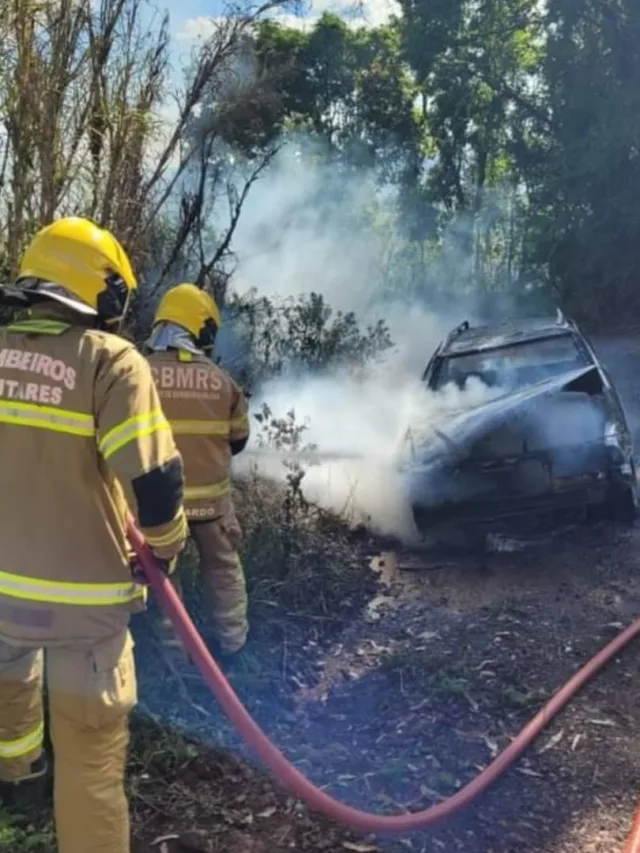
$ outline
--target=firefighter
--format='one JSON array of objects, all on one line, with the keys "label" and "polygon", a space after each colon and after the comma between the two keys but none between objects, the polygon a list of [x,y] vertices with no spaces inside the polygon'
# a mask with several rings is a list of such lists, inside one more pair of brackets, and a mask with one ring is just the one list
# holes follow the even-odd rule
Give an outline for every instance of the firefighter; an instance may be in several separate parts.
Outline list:
[{"label": "firefighter", "polygon": [[249,430],[246,398],[231,377],[210,359],[221,322],[220,312],[213,298],[194,284],[183,283],[168,291],[161,300],[155,316],[151,335],[147,342],[150,363],[165,413],[171,424],[185,468],[185,505],[192,535],[199,553],[199,569],[209,598],[219,653],[230,657],[244,647],[248,632],[246,587],[243,568],[238,553],[241,543],[241,531],[232,505],[230,473],[231,458],[243,450],[248,440]]},{"label": "firefighter", "polygon": [[148,363],[133,346],[117,335],[136,281],[128,257],[113,235],[83,218],[59,219],[38,233],[24,253],[13,298],[31,307],[29,318],[0,329],[0,492],[3,496],[0,544],[0,799],[15,799],[16,791],[33,792],[29,781],[44,776],[42,681],[45,650],[51,739],[54,753],[54,813],[59,853],[128,853],[130,846],[128,807],[124,786],[129,714],[136,703],[136,679],[129,623],[131,613],[144,609],[145,588],[133,578],[125,525],[131,508],[150,546],[169,572],[189,535],[183,507],[183,465],[160,404]]}]

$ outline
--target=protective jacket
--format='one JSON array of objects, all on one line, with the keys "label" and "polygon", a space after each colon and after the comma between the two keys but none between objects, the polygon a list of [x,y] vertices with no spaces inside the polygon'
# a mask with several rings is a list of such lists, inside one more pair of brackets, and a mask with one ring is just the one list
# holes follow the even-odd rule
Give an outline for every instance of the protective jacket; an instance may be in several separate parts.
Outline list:
[{"label": "protective jacket", "polygon": [[144,608],[145,589],[132,579],[125,525],[130,508],[148,541],[160,556],[176,554],[189,535],[182,505],[184,479],[181,460],[161,406],[147,362],[132,345],[117,336],[56,319],[55,312],[0,329],[0,493],[3,497],[0,525],[0,637],[23,645],[60,645],[112,636],[128,622],[130,613]]},{"label": "protective jacket", "polygon": [[223,516],[230,506],[232,444],[247,441],[249,430],[246,400],[241,390],[229,375],[203,354],[180,349],[168,349],[154,352],[148,357],[165,414],[169,420],[180,453],[183,459],[186,485],[184,494],[187,517],[191,521],[203,521]]}]

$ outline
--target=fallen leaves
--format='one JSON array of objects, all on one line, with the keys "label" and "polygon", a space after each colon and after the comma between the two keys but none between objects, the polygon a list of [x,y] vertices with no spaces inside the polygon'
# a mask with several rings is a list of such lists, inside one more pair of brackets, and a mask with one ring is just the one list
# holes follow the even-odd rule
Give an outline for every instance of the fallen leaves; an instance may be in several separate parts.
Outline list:
[{"label": "fallen leaves", "polygon": [[483,735],[482,738],[490,752],[491,757],[494,758],[498,755],[499,751],[499,747],[496,741],[492,739],[487,735]]},{"label": "fallen leaves", "polygon": [[[294,643],[288,642],[287,685],[307,678],[313,695],[306,698],[294,720],[278,708],[272,717],[261,709],[269,731],[291,760],[321,788],[361,808],[384,813],[414,811],[444,799],[497,757],[546,697],[570,674],[583,645],[588,656],[585,624],[563,619],[568,601],[564,595],[559,609],[552,600],[541,616],[538,598],[524,601],[522,622],[491,606],[479,611],[477,602],[457,613],[443,595],[430,588],[431,580],[415,587],[422,597],[409,600],[383,595],[370,602],[370,612],[339,635],[332,649],[321,654],[312,639],[305,645],[306,667],[298,671],[292,663]],[[602,680],[590,696],[580,698],[554,726],[514,768],[509,784],[517,796],[490,795],[482,805],[479,820],[487,837],[464,836],[456,818],[442,828],[442,841],[429,835],[426,848],[421,838],[396,842],[415,853],[439,849],[481,853],[499,837],[513,849],[527,849],[549,823],[574,807],[574,792],[588,778],[591,784],[593,753],[608,785],[609,742],[627,731],[625,709],[609,698],[613,685]],[[239,853],[289,849],[305,853],[374,853],[388,846],[368,838],[352,841],[351,832],[324,822],[292,798],[288,800],[264,782],[234,780],[223,762],[216,778],[193,790],[194,809],[181,823],[211,827],[211,849]],[[171,835],[160,837],[153,849],[166,853],[178,846]],[[206,785],[215,789],[215,797],[196,806],[195,800]],[[438,587],[452,601],[455,585],[443,575]],[[314,682],[309,675],[310,668],[321,673]],[[569,647],[577,654],[568,662],[566,656]],[[521,819],[530,812],[531,825]],[[154,827],[163,818],[154,816]]]},{"label": "fallen leaves", "polygon": [[277,811],[277,807],[271,806],[257,813],[257,818],[267,819],[275,815]]},{"label": "fallen leaves", "polygon": [[560,743],[564,736],[564,729],[562,729],[552,736],[538,751],[539,754],[542,754],[552,749]]},{"label": "fallen leaves", "polygon": [[534,778],[543,778],[543,774],[533,770],[532,768],[526,767],[518,767],[517,771],[522,775]]}]

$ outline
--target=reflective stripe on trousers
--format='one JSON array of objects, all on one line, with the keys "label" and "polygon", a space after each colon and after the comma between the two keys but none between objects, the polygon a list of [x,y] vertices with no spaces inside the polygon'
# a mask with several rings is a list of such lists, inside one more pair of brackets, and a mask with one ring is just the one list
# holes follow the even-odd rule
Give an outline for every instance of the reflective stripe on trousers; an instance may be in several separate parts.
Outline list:
[{"label": "reflective stripe on trousers", "polygon": [[42,703],[43,655],[39,650],[18,648],[6,645],[0,639],[0,780],[10,782],[17,782],[30,777],[32,763],[41,755],[44,738],[44,715]]},{"label": "reflective stripe on trousers", "polygon": [[0,594],[18,599],[71,605],[90,606],[102,606],[123,604],[146,596],[146,588],[131,581],[116,583],[82,583],[44,580],[0,571]]},{"label": "reflective stripe on trousers", "polygon": [[36,728],[21,738],[10,740],[4,740],[0,739],[0,760],[19,758],[41,749],[44,741],[44,724],[42,721]]},{"label": "reflective stripe on trousers", "polygon": [[[130,853],[129,811],[124,785],[129,715],[137,700],[136,680],[132,636],[125,630],[87,646],[49,647],[46,654],[50,732],[55,754],[54,793],[55,826],[59,853]],[[43,655],[41,650],[9,646],[0,640],[0,734],[25,742],[43,716],[42,697]],[[32,753],[21,758],[0,758],[0,778],[9,782],[18,781],[29,773],[31,764],[42,751],[38,745]]]}]

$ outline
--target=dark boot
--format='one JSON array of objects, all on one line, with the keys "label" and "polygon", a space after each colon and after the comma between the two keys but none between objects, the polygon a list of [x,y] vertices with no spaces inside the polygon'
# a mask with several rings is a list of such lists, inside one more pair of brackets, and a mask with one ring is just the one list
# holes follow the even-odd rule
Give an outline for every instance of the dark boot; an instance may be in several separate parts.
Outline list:
[{"label": "dark boot", "polygon": [[20,779],[10,782],[0,781],[0,804],[17,812],[28,814],[41,810],[49,798],[50,792],[50,778],[48,778],[49,764],[44,753],[32,763],[29,773]]},{"label": "dark boot", "polygon": [[236,676],[241,677],[249,677],[260,672],[261,668],[255,654],[248,650],[246,645],[233,652],[227,650],[220,646],[219,642],[215,641],[208,644],[213,656],[225,675],[232,679]]}]

